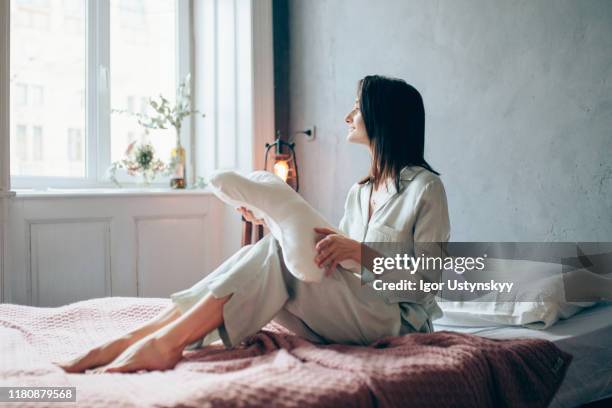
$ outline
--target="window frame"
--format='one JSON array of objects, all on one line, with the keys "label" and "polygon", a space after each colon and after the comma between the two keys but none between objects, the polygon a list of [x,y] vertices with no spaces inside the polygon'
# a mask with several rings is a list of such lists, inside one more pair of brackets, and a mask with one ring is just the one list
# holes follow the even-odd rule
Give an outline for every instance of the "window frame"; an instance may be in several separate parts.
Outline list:
[{"label": "window frame", "polygon": [[[11,188],[22,189],[69,188],[111,187],[115,185],[108,179],[107,170],[111,163],[111,150],[110,123],[111,119],[110,88],[110,0],[85,0],[86,29],[86,78],[85,135],[84,139],[85,177],[26,176],[10,175]],[[192,0],[174,0],[176,5],[175,43],[177,53],[175,57],[176,71],[175,83],[177,86],[187,73],[192,72],[192,27],[191,20]],[[191,148],[191,117],[187,117],[183,125],[180,137],[182,144],[188,152]],[[116,176],[119,181],[127,186],[133,186],[138,183],[138,179],[127,175],[126,171],[118,171]],[[169,178],[159,177],[150,185],[157,188],[167,186]],[[188,162],[188,177],[192,177],[189,172],[192,167]]]}]

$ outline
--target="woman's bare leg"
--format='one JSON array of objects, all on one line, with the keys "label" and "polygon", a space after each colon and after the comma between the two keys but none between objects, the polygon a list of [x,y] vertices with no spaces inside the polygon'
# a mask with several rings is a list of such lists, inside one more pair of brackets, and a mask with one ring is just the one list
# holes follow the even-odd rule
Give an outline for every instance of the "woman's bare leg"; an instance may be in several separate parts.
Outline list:
[{"label": "woman's bare leg", "polygon": [[90,368],[105,365],[112,361],[131,345],[150,334],[160,329],[178,318],[181,313],[174,305],[171,305],[156,316],[141,326],[131,331],[125,335],[107,342],[99,346],[93,348],[84,354],[69,361],[56,363],[58,365],[67,372],[73,373],[82,372]]},{"label": "woman's bare leg", "polygon": [[182,358],[182,352],[185,347],[216,329],[223,324],[223,306],[230,299],[231,295],[216,299],[212,294],[208,294],[185,313],[178,318],[130,346],[113,361],[105,367],[101,367],[95,372],[131,372],[143,370],[164,370],[173,368]]}]

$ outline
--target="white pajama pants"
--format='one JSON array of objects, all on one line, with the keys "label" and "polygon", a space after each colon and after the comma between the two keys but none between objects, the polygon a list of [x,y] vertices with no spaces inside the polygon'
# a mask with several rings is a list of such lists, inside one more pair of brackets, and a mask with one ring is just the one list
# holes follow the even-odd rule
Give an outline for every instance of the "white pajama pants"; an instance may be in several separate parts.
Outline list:
[{"label": "white pajama pants", "polygon": [[224,323],[219,329],[189,347],[192,348],[206,345],[220,338],[226,347],[236,346],[244,339],[258,331],[269,322],[274,320],[295,333],[311,341],[353,344],[368,344],[384,336],[397,335],[408,331],[402,323],[399,304],[388,303],[370,287],[361,285],[360,278],[345,270],[338,270],[318,283],[304,283],[289,273],[282,259],[282,252],[277,240],[270,234],[256,243],[243,247],[225,261],[215,270],[190,288],[171,295],[171,300],[184,313],[209,293],[218,298],[233,294],[223,309]]}]

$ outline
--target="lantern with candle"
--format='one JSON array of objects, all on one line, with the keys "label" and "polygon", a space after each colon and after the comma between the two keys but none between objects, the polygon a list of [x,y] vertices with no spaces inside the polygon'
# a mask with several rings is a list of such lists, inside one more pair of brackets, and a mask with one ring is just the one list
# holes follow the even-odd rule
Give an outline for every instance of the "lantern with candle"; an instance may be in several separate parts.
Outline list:
[{"label": "lantern with candle", "polygon": [[280,135],[277,131],[277,139],[272,143],[266,143],[265,159],[264,164],[264,169],[272,172],[275,174],[297,191],[299,190],[299,178],[296,154],[294,148],[296,143],[290,143],[286,142],[280,138]]}]

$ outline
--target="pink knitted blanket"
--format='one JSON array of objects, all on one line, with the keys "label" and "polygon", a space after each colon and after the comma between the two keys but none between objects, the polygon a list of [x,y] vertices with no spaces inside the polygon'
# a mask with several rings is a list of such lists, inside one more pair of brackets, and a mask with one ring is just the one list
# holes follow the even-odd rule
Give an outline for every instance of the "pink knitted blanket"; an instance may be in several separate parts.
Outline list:
[{"label": "pink knitted blanket", "polygon": [[[80,302],[57,308],[38,308],[5,304],[0,305],[0,386],[74,386],[77,391],[77,405],[91,407],[155,407],[254,406],[307,407],[370,406],[453,407],[501,406],[543,407],[548,404],[561,382],[571,358],[548,341],[529,339],[497,341],[453,332],[418,334],[383,339],[368,347],[336,345],[318,346],[301,339],[273,324],[250,338],[244,345],[229,351],[216,344],[200,350],[185,352],[184,359],[173,371],[130,374],[67,374],[50,362],[76,356],[92,346],[122,334],[152,317],[170,303],[164,299],[126,298],[103,298]],[[41,407],[40,402],[20,406]]]}]

